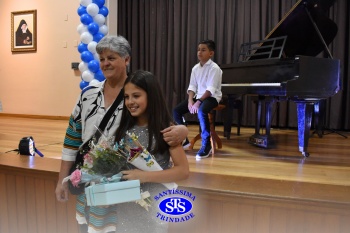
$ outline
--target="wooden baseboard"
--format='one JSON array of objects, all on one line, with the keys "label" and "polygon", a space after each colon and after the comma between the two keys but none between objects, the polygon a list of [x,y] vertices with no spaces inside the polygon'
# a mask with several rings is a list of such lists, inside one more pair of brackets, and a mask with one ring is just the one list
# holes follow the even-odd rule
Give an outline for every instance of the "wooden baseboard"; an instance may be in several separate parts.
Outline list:
[{"label": "wooden baseboard", "polygon": [[69,120],[69,116],[58,116],[40,115],[36,115],[20,114],[4,113],[0,113],[0,117],[12,117],[23,118],[40,119],[58,120]]}]

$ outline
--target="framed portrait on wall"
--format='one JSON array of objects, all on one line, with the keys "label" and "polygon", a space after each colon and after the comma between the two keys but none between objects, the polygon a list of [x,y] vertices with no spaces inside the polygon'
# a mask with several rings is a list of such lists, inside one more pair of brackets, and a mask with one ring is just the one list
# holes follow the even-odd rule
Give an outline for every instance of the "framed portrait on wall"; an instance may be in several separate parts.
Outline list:
[{"label": "framed portrait on wall", "polygon": [[32,52],[37,50],[37,10],[26,10],[28,11],[23,11],[11,12],[11,52]]}]

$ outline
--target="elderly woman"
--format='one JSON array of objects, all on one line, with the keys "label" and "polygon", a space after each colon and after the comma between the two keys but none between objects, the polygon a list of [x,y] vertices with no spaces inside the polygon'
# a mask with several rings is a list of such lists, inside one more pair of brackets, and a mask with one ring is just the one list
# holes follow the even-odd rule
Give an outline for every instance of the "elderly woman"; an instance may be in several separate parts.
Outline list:
[{"label": "elderly woman", "polygon": [[[100,66],[106,80],[95,85],[84,89],[79,98],[70,118],[69,125],[67,129],[62,152],[62,157],[60,173],[55,193],[58,201],[64,202],[68,200],[68,187],[67,183],[62,184],[62,180],[69,175],[69,171],[74,162],[80,146],[87,141],[94,135],[96,130],[95,126],[99,125],[103,117],[119,94],[122,89],[126,79],[131,58],[131,48],[127,40],[121,36],[106,36],[96,45],[96,50],[100,58]],[[112,232],[116,230],[116,205],[101,207],[87,207],[85,194],[77,195],[76,216],[81,232]],[[183,126],[172,126],[162,131],[164,140],[171,146],[180,144],[186,137],[188,132],[187,128]],[[121,102],[112,115],[104,131],[105,135],[110,136],[115,135],[116,131],[120,124],[121,114],[123,110],[123,102]]]}]

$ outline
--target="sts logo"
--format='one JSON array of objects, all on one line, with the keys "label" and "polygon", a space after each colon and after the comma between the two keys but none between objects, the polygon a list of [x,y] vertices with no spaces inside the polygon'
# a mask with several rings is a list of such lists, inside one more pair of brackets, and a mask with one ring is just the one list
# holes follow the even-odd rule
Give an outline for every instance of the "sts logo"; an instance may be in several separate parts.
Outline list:
[{"label": "sts logo", "polygon": [[159,208],[163,213],[167,214],[176,215],[180,215],[185,214],[190,211],[192,210],[192,203],[186,199],[185,198],[177,197],[170,197],[172,198],[167,198],[160,202],[159,207]]},{"label": "sts logo", "polygon": [[[157,218],[163,221],[170,222],[183,222],[191,219],[195,216],[191,211],[193,208],[193,203],[196,197],[192,193],[182,190],[167,190],[167,191],[160,193],[154,199],[161,202],[158,204],[160,212],[157,212]],[[187,198],[181,197],[181,195],[186,197]]]}]

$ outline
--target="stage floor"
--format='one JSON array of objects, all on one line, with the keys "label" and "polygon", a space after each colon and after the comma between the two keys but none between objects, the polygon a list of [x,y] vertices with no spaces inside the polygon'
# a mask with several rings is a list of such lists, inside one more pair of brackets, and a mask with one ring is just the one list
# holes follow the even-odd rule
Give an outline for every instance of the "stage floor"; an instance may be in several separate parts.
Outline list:
[{"label": "stage floor", "polygon": [[[200,146],[200,140],[195,144],[194,150],[186,152],[190,166],[191,175],[189,179],[179,184],[188,187],[213,191],[278,198],[290,198],[350,204],[350,139],[333,133],[320,138],[315,134],[309,139],[309,147],[310,157],[304,158],[298,150],[298,143],[297,130],[283,129],[272,129],[271,133],[276,141],[276,147],[272,149],[265,149],[253,146],[247,143],[248,139],[254,132],[253,128],[241,128],[241,136],[235,135],[236,127],[232,128],[233,133],[229,140],[223,137],[223,126],[217,126],[216,130],[223,143],[223,148],[216,151],[215,155],[203,160],[196,160],[195,155]],[[21,138],[27,136],[32,136],[38,149],[43,153],[46,158],[60,159],[63,139],[67,125],[67,120],[59,120],[24,118],[0,116],[0,154],[7,153],[17,153],[12,151],[18,148],[18,144]],[[189,139],[193,138],[198,132],[198,125],[189,125]],[[348,136],[349,132],[341,132]]]}]

